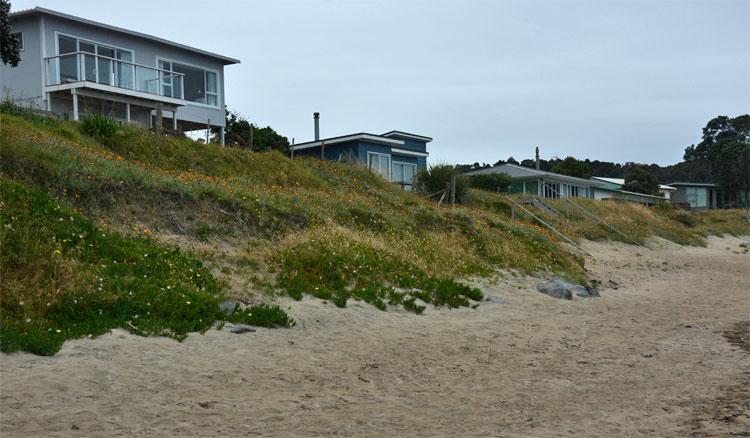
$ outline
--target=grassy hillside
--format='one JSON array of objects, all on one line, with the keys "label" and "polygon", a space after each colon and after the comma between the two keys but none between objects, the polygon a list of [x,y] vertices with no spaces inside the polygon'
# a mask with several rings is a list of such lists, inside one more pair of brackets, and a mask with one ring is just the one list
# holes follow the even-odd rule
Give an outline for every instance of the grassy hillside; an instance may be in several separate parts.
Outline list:
[{"label": "grassy hillside", "polygon": [[[464,306],[482,297],[479,291],[460,283],[460,278],[494,275],[501,267],[545,275],[557,275],[587,283],[583,260],[528,218],[512,223],[502,197],[475,191],[468,206],[442,208],[414,194],[400,190],[362,168],[311,159],[291,160],[277,153],[255,153],[158,135],[133,127],[123,127],[108,139],[96,140],[80,133],[76,123],[53,120],[15,109],[0,115],[0,178],[2,193],[2,244],[4,249],[1,267],[5,280],[0,286],[0,346],[4,350],[54,351],[64,339],[123,327],[137,333],[183,336],[189,331],[204,330],[219,318],[217,304],[221,294],[253,304],[271,303],[279,293],[298,299],[308,293],[344,307],[349,299],[364,300],[382,309],[396,305],[417,313],[423,310],[416,299],[450,307]],[[651,234],[671,236],[678,242],[698,243],[710,227],[686,225],[672,212],[601,204],[596,206],[636,221],[659,221],[637,236],[640,240]],[[593,223],[558,224],[576,237],[615,237]],[[259,307],[252,318],[289,323],[277,308]],[[731,232],[742,232],[731,217]],[[158,301],[161,314],[149,309]]]}]

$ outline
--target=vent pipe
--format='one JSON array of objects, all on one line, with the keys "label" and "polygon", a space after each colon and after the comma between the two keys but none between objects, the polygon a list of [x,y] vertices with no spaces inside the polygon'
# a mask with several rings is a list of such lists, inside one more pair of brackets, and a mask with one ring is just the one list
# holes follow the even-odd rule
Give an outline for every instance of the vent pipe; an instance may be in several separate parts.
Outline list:
[{"label": "vent pipe", "polygon": [[535,166],[537,170],[540,170],[540,151],[538,145],[535,150]]},{"label": "vent pipe", "polygon": [[314,119],[314,140],[317,141],[320,139],[319,126],[319,119],[320,115],[318,111],[313,113]]}]

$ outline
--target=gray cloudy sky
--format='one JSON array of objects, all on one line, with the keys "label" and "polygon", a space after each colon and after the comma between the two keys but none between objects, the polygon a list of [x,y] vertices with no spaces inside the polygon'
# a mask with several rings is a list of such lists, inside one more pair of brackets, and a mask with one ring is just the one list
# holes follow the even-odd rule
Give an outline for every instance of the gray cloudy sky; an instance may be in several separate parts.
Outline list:
[{"label": "gray cloudy sky", "polygon": [[717,114],[734,115],[750,112],[750,1],[364,1],[142,1],[15,0],[13,10],[41,6],[139,31],[241,59],[243,64],[227,67],[227,104],[258,124],[270,126],[298,142],[312,139],[312,111],[321,111],[321,135],[327,137],[362,131],[380,133],[395,129],[433,137],[430,162],[493,162],[503,157],[531,158],[535,144],[541,146],[543,158],[572,155],[581,158],[670,164],[681,160],[684,147],[697,141],[704,123]]}]

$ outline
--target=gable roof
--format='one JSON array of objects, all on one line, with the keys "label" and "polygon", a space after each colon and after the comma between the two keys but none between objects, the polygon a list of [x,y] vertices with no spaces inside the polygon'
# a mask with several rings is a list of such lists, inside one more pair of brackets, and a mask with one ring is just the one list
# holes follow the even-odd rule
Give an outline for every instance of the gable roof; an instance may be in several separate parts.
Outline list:
[{"label": "gable roof", "polygon": [[36,14],[53,16],[81,23],[92,26],[106,29],[111,31],[125,34],[145,39],[197,53],[222,61],[224,65],[235,64],[239,64],[240,60],[195,48],[151,35],[138,32],[79,17],[48,9],[40,7],[13,12],[9,14],[9,18],[19,17]]},{"label": "gable roof", "polygon": [[512,164],[504,164],[488,168],[471,171],[465,174],[498,173],[505,173],[515,179],[525,179],[548,178],[552,178],[581,185],[592,186],[599,186],[603,184],[599,181],[585,179],[534,169]]},{"label": "gable roof", "polygon": [[[610,183],[619,185],[621,186],[625,184],[625,180],[621,178],[598,177],[592,177],[590,178]],[[665,190],[669,190],[673,191],[678,189],[669,185],[659,184],[659,189]]]}]

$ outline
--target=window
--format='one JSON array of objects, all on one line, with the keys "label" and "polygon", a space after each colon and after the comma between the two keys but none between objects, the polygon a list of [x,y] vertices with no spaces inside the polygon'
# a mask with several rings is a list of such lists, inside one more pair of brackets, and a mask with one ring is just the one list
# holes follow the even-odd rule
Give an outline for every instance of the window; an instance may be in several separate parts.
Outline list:
[{"label": "window", "polygon": [[202,68],[171,61],[159,60],[159,69],[184,75],[183,77],[165,75],[162,79],[162,91],[164,95],[174,97],[179,97],[181,92],[184,92],[183,99],[216,107],[219,107],[218,81],[217,72],[206,70]]},{"label": "window", "polygon": [[[60,83],[71,82],[83,80],[132,89],[134,85],[133,76],[133,65],[115,61],[119,60],[133,62],[133,51],[121,49],[90,41],[82,40],[73,37],[58,35],[58,55],[71,55],[59,57]],[[81,66],[75,52],[83,52],[83,61]]]},{"label": "window", "polygon": [[19,51],[23,51],[24,49],[24,45],[23,36],[22,32],[14,32],[16,33],[11,33],[11,38],[15,38],[18,42],[19,47]]},{"label": "window", "polygon": [[579,186],[571,186],[573,185],[569,186],[570,193],[569,196],[576,197],[580,196],[579,193]]},{"label": "window", "polygon": [[410,163],[398,162],[394,161],[392,169],[392,181],[400,185],[404,190],[411,191],[413,190],[414,180],[416,172],[416,164]]},{"label": "window", "polygon": [[372,152],[368,152],[368,169],[380,175],[385,179],[390,180],[390,155],[386,154]]},{"label": "window", "polygon": [[544,190],[543,195],[544,199],[545,198],[557,199],[559,197],[560,185],[559,183],[550,183],[542,180]]}]

